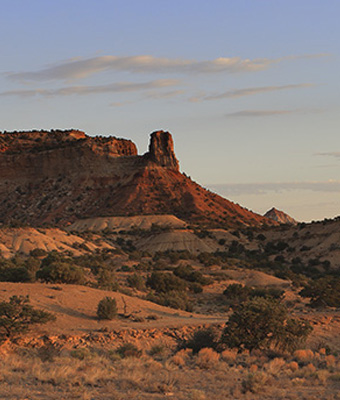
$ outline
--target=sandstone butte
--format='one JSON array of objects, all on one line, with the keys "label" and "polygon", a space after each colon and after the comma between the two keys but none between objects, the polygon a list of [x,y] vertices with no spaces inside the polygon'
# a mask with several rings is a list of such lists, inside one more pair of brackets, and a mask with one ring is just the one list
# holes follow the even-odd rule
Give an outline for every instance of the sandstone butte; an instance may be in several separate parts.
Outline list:
[{"label": "sandstone butte", "polygon": [[228,227],[251,226],[276,223],[269,219],[254,213],[205,189],[180,172],[179,163],[175,155],[172,136],[169,132],[157,131],[152,133],[148,152],[143,155],[138,155],[136,146],[132,141],[114,137],[91,137],[78,130],[53,131],[4,132],[0,134],[0,222],[7,224],[28,224],[33,226],[50,225],[66,226],[78,219],[93,217],[159,214],[172,214],[188,222]]}]

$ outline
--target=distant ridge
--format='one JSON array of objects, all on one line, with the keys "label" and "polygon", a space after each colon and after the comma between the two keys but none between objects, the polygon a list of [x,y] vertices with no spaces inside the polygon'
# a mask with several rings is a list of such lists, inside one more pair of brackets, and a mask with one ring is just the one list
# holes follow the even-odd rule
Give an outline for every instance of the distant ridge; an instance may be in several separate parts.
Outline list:
[{"label": "distant ridge", "polygon": [[278,210],[274,207],[272,208],[264,214],[265,217],[273,220],[280,223],[280,224],[297,225],[298,222],[287,214],[282,211]]},{"label": "distant ridge", "polygon": [[91,137],[80,131],[71,129],[66,131],[57,130],[4,133],[0,134],[0,222],[15,224],[29,224],[35,226],[46,224],[65,226],[79,219],[101,217],[145,215],[173,215],[187,222],[229,227],[246,226],[255,226],[265,224],[274,224],[271,220],[247,210],[205,189],[180,172],[179,163],[175,155],[172,136],[169,132],[157,131],[152,133],[148,152],[143,155],[138,155],[136,146],[132,141],[113,137]]}]

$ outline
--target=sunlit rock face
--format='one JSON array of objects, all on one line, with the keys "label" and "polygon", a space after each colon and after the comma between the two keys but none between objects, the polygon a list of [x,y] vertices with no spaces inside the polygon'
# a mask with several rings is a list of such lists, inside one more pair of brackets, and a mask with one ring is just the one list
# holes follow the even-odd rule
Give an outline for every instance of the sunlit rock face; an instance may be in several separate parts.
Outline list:
[{"label": "sunlit rock face", "polygon": [[268,211],[264,214],[264,216],[277,222],[281,224],[296,225],[297,225],[297,221],[291,217],[287,214],[282,211],[278,210],[274,207]]},{"label": "sunlit rock face", "polygon": [[253,213],[201,187],[179,171],[179,163],[175,155],[173,139],[169,132],[157,131],[151,134],[149,151],[143,155],[138,155],[136,146],[132,141],[113,137],[91,137],[78,130],[59,131],[61,130],[0,133],[0,223],[11,223],[37,225],[50,224],[64,226],[78,219],[96,217],[159,214],[171,214],[190,222],[213,225],[238,227],[271,223],[268,219]]},{"label": "sunlit rock face", "polygon": [[149,147],[149,151],[146,155],[149,159],[158,165],[179,171],[179,164],[174,152],[174,145],[172,137],[169,132],[160,131],[156,131],[151,134],[151,138]]}]

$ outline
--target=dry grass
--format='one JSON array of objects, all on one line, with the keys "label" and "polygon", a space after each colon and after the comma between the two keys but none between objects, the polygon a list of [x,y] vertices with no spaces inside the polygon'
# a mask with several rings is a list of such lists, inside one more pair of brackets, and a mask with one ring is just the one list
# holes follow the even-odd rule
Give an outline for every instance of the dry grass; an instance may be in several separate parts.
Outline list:
[{"label": "dry grass", "polygon": [[309,349],[305,349],[301,350],[296,350],[294,353],[295,359],[299,362],[305,363],[313,360],[315,355],[313,351]]},{"label": "dry grass", "polygon": [[202,369],[209,369],[215,367],[218,363],[220,356],[217,352],[210,348],[204,348],[199,351],[199,352],[196,358],[196,364]]},{"label": "dry grass", "polygon": [[270,360],[261,352],[250,354],[236,354],[232,349],[220,354],[209,348],[202,349],[197,355],[192,355],[191,350],[181,350],[174,354],[156,359],[158,351],[152,356],[145,354],[138,358],[133,357],[121,358],[112,356],[113,352],[108,350],[92,348],[80,348],[71,350],[49,351],[54,357],[46,357],[47,349],[43,351],[34,349],[5,354],[0,358],[0,398],[6,400],[22,399],[37,400],[78,399],[87,400],[94,399],[109,400],[116,399],[157,400],[168,398],[179,400],[218,400],[231,399],[252,400],[273,399],[335,400],[340,398],[340,357],[335,355],[329,356],[320,354],[300,367],[294,359],[301,357],[305,360],[305,353],[292,356],[286,359],[278,357]]}]

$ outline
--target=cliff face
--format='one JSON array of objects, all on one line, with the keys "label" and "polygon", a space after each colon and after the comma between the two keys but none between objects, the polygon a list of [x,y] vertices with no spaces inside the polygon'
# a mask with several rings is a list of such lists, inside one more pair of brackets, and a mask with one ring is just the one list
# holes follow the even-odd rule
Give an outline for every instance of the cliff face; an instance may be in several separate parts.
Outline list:
[{"label": "cliff face", "polygon": [[167,132],[159,131],[152,133],[148,153],[138,156],[136,146],[129,140],[112,137],[90,137],[79,131],[69,131],[39,131],[6,133],[0,134],[0,222],[9,223],[14,221],[34,225],[49,223],[62,226],[81,218],[104,216],[114,216],[148,214],[172,214],[191,222],[213,223],[227,226],[250,225],[258,225],[270,221],[204,189],[179,172],[179,163],[175,156],[172,136]]},{"label": "cliff face", "polygon": [[144,156],[148,159],[158,165],[179,171],[179,165],[178,161],[175,156],[174,149],[174,145],[172,137],[169,132],[160,131],[156,131],[151,134],[151,138],[149,148],[149,152]]}]

